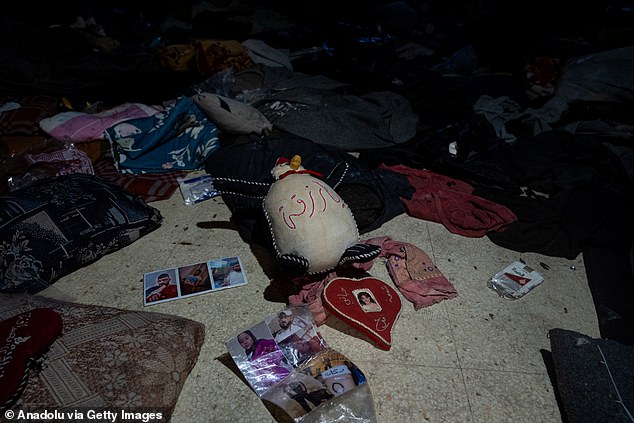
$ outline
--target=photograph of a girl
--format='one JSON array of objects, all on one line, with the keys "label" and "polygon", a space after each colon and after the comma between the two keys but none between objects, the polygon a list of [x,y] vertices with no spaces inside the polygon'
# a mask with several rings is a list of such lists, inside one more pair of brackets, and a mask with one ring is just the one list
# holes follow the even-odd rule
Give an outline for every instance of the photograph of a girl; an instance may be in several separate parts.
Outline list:
[{"label": "photograph of a girl", "polygon": [[[245,376],[256,392],[260,393],[274,385],[290,374],[292,368],[287,363],[283,354],[272,337],[267,337],[261,333],[268,331],[265,327],[258,331],[256,327],[241,332],[235,339],[242,349],[249,367],[242,369]],[[260,333],[260,336],[256,336],[254,332]]]},{"label": "photograph of a girl", "polygon": [[359,303],[364,312],[378,312],[382,311],[382,307],[378,304],[369,290],[356,290],[352,292],[356,295],[356,296]]}]

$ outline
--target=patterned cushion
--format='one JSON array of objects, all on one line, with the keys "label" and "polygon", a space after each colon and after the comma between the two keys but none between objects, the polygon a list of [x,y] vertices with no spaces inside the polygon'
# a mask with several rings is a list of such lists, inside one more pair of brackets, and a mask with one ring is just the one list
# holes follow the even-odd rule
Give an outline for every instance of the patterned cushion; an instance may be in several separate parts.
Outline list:
[{"label": "patterned cushion", "polygon": [[50,347],[55,340],[62,332],[62,319],[54,310],[47,308],[36,308],[1,321],[0,322],[0,351],[2,351],[2,360],[0,360],[0,410],[4,409],[12,404],[18,398],[28,381],[29,370],[37,365],[37,361]]},{"label": "patterned cushion", "polygon": [[11,409],[32,411],[57,410],[76,410],[85,413],[88,409],[121,410],[132,413],[161,413],[162,419],[152,421],[168,421],[186,379],[195,364],[204,340],[204,324],[189,319],[155,312],[134,311],[59,301],[36,295],[5,294],[0,296],[0,321],[36,308],[51,308],[61,316],[63,323],[63,333],[51,346],[42,363],[41,369],[31,369],[27,386]]},{"label": "patterned cushion", "polygon": [[22,292],[35,293],[49,286],[61,277],[97,260],[107,254],[130,244],[159,226],[162,220],[161,213],[118,185],[108,183],[94,175],[72,174],[37,181],[26,187],[0,196],[0,292]]}]

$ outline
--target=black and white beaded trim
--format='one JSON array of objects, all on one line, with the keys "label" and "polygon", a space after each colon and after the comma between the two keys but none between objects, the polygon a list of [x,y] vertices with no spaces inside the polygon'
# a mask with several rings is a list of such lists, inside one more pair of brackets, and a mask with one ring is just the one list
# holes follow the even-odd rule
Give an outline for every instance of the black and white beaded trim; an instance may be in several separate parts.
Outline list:
[{"label": "black and white beaded trim", "polygon": [[339,166],[343,164],[345,167],[345,169],[337,182],[332,186],[334,190],[338,185],[340,185],[347,174],[349,169],[349,163],[345,162],[341,162],[336,165],[328,175],[326,179],[330,177],[335,171]]},{"label": "black and white beaded trim", "polygon": [[222,177],[213,177],[213,180],[217,181],[228,182],[235,183],[233,182],[248,184],[248,185],[269,186],[270,184],[271,183],[263,182],[251,181],[239,179],[230,178]]}]

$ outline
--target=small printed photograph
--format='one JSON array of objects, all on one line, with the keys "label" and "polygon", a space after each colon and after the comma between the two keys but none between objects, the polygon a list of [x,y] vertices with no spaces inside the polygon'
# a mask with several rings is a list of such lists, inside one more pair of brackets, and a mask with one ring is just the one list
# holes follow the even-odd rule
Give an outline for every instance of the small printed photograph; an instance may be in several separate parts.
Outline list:
[{"label": "small printed photograph", "polygon": [[[277,388],[267,395],[267,400],[275,403],[286,411],[292,418],[297,418],[309,413],[316,408],[335,397],[320,380],[300,372],[296,372]],[[273,393],[277,393],[274,397]]]},{"label": "small printed photograph", "polygon": [[182,296],[194,295],[210,291],[212,288],[211,278],[209,274],[207,264],[204,262],[191,265],[178,268],[179,276],[180,291]]},{"label": "small printed photograph", "polygon": [[378,312],[382,311],[382,308],[371,291],[371,290],[364,288],[358,289],[352,291],[359,304],[363,311],[367,313],[372,312]]},{"label": "small printed photograph", "polygon": [[309,316],[304,315],[307,311],[305,307],[288,307],[267,320],[268,327],[277,343],[287,359],[294,367],[296,367],[314,354],[322,350],[325,346],[325,342],[319,333],[313,319]]},{"label": "small printed photograph", "polygon": [[273,336],[265,323],[261,323],[241,332],[235,337],[226,342],[227,348],[243,374],[258,395],[262,394],[285,378],[291,373],[292,369],[281,350],[273,338]]},{"label": "small printed photograph", "polygon": [[327,348],[314,356],[302,366],[298,368],[287,378],[278,385],[268,391],[262,398],[279,406],[295,419],[305,415],[326,402],[367,382],[366,378],[359,368],[355,365],[342,354],[334,350]]},{"label": "small printed photograph", "polygon": [[144,279],[144,289],[145,287],[144,304],[146,305],[158,303],[171,300],[179,297],[179,293],[176,274],[176,269],[166,269],[159,271],[145,274]]},{"label": "small printed photograph", "polygon": [[239,257],[231,257],[228,258],[212,260],[207,263],[213,282],[214,289],[222,289],[246,284],[247,280]]}]

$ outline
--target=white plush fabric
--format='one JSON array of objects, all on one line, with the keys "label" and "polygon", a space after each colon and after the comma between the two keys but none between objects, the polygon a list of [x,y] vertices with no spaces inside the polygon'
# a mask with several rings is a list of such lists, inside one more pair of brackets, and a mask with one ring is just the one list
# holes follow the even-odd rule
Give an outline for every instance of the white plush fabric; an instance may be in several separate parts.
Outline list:
[{"label": "white plush fabric", "polygon": [[321,180],[305,173],[291,173],[272,184],[264,202],[264,208],[273,237],[275,250],[279,254],[294,254],[308,259],[309,263],[308,273],[318,273],[330,270],[336,266],[345,250],[359,241],[359,236],[357,226],[349,207],[333,189]]}]

